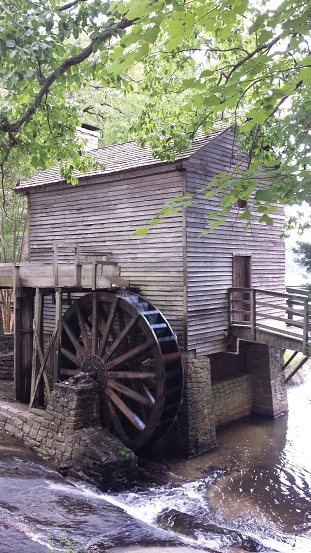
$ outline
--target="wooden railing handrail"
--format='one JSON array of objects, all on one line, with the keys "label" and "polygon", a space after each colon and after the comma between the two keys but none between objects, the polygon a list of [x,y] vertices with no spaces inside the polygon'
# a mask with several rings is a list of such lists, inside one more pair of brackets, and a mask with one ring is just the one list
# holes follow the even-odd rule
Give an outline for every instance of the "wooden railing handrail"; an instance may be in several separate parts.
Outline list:
[{"label": "wooden railing handrail", "polygon": [[276,297],[281,297],[287,299],[292,299],[297,297],[299,300],[304,301],[307,297],[311,302],[311,294],[293,294],[285,292],[276,292],[274,291],[257,288],[230,287],[229,290],[234,291],[249,292],[249,294],[252,290],[256,293],[260,293]]},{"label": "wooden railing handrail", "polygon": [[[307,292],[303,294],[284,292],[280,292],[258,288],[233,287],[228,289],[229,295],[229,322],[230,326],[238,326],[249,327],[252,340],[256,341],[256,332],[260,330],[267,330],[275,334],[284,334],[297,339],[297,329],[300,329],[300,337],[304,352],[308,352],[310,347],[311,337],[311,294]],[[268,298],[265,300],[262,295],[274,298],[283,298],[286,302],[280,302],[270,303]],[[238,296],[235,299],[234,292]],[[293,306],[301,306],[294,309]]]}]

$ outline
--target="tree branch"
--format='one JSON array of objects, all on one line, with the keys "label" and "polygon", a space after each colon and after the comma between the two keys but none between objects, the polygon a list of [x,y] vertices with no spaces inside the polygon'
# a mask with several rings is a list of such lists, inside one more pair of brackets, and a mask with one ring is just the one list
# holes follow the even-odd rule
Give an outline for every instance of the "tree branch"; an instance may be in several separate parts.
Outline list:
[{"label": "tree branch", "polygon": [[282,35],[279,35],[269,42],[266,43],[259,46],[238,62],[233,66],[231,70],[227,76],[226,80],[228,83],[228,81],[236,69],[237,69],[242,65],[252,58],[257,54],[264,50],[270,50],[282,37]]},{"label": "tree branch", "polygon": [[46,79],[36,97],[33,104],[26,112],[26,113],[13,123],[2,125],[0,125],[0,131],[11,133],[18,132],[22,125],[32,118],[40,105],[43,99],[60,76],[67,72],[70,68],[79,65],[84,61],[90,57],[93,52],[95,44],[99,42],[105,42],[110,38],[111,38],[114,32],[120,29],[125,29],[131,26],[136,20],[128,20],[124,19],[116,24],[112,25],[110,29],[97,37],[81,52],[75,56],[69,58],[49,75]]},{"label": "tree branch", "polygon": [[73,0],[73,1],[65,5],[60,8],[59,7],[59,12],[61,12],[71,8],[72,7],[73,7],[77,4],[81,2],[85,2],[88,0]]}]

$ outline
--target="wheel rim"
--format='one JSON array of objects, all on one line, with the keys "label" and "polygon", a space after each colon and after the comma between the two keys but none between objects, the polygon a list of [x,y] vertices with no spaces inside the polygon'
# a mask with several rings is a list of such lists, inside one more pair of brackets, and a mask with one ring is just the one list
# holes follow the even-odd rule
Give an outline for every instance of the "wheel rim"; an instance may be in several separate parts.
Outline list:
[{"label": "wheel rim", "polygon": [[182,368],[179,349],[175,336],[163,315],[148,302],[135,294],[128,293],[121,295],[104,292],[95,292],[81,297],[72,304],[63,317],[63,327],[61,341],[61,360],[60,377],[82,371],[96,370],[98,381],[101,387],[103,424],[119,436],[122,441],[133,450],[139,449],[148,442],[154,441],[163,435],[171,425],[176,416],[181,401],[182,385]]}]

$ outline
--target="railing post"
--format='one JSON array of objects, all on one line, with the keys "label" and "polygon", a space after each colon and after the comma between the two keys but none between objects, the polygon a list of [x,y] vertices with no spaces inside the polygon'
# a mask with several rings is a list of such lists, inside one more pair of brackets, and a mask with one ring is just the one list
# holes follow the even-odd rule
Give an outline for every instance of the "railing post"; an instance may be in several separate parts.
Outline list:
[{"label": "railing post", "polygon": [[309,296],[307,296],[304,301],[304,310],[303,331],[303,352],[305,355],[309,355],[309,318],[310,314],[309,305],[310,300]]},{"label": "railing post", "polygon": [[251,330],[251,335],[252,341],[256,341],[256,289],[251,288],[250,293],[250,300]]},{"label": "railing post", "polygon": [[54,241],[53,244],[53,274],[54,286],[57,287],[58,285],[58,246],[56,241]]},{"label": "railing post", "polygon": [[[294,305],[293,298],[291,297],[286,300],[286,301],[288,309],[287,312],[287,317],[288,321],[294,320],[293,319],[293,312],[292,314],[289,310],[293,308]],[[289,327],[291,323],[289,322],[286,323]]]},{"label": "railing post", "polygon": [[234,289],[230,288],[228,290],[229,311],[229,326],[231,326],[233,322],[232,317],[232,302],[233,290]]},{"label": "railing post", "polygon": [[75,248],[75,286],[80,287],[81,287],[81,282],[82,266],[80,260],[80,256],[79,245],[76,245]]}]

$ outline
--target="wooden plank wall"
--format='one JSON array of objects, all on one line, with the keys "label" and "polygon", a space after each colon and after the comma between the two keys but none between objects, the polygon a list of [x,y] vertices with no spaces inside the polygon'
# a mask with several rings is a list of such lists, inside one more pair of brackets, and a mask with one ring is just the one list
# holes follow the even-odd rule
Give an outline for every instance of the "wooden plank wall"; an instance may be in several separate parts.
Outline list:
[{"label": "wooden plank wall", "polygon": [[[104,252],[111,252],[111,261],[117,261],[121,266],[121,276],[130,281],[131,285],[139,287],[142,293],[167,317],[178,337],[180,344],[183,345],[183,245],[182,212],[168,219],[162,224],[156,227],[145,237],[138,237],[132,234],[136,228],[142,226],[162,207],[165,200],[182,193],[182,174],[178,169],[178,163],[167,168],[150,168],[117,176],[110,175],[83,180],[76,186],[54,186],[31,190],[29,196],[29,211],[30,261],[51,261],[50,245],[53,241],[75,243],[85,245],[94,244],[95,248]],[[66,259],[72,262],[74,258],[74,250],[71,254],[67,250]]]},{"label": "wooden plank wall", "polygon": [[[284,243],[279,237],[282,231],[283,211],[280,207],[274,216],[274,227],[268,227],[254,218],[248,232],[244,231],[242,223],[237,222],[238,208],[234,208],[227,221],[204,238],[198,239],[200,232],[208,227],[207,215],[214,210],[215,199],[205,200],[199,195],[200,201],[187,209],[187,298],[188,350],[195,349],[200,355],[226,351],[227,345],[225,336],[228,326],[228,312],[227,289],[232,286],[232,277],[233,255],[251,255],[252,286],[272,290],[285,291],[285,262]],[[241,157],[237,155],[233,140],[232,131],[223,135],[195,154],[184,164],[187,169],[187,179],[186,186],[187,192],[196,193],[218,173],[229,168],[231,162],[233,167]]]}]

